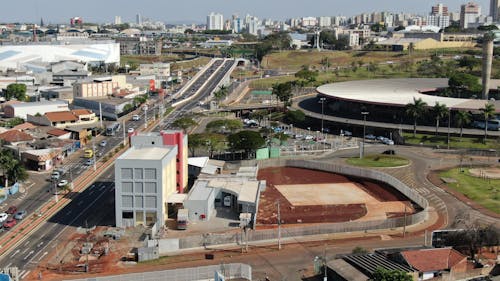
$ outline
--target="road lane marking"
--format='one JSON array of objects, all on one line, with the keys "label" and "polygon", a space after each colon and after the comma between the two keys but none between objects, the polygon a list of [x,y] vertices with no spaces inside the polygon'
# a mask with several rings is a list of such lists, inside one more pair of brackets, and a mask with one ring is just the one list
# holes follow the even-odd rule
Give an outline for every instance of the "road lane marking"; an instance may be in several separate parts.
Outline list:
[{"label": "road lane marking", "polygon": [[18,249],[10,256],[13,257],[18,253],[21,251]]},{"label": "road lane marking", "polygon": [[22,270],[19,274],[19,275],[21,278],[19,279],[22,279],[22,275],[26,272],[26,270]]},{"label": "road lane marking", "polygon": [[43,253],[38,260],[39,263],[43,258],[45,256],[49,253],[47,251]]},{"label": "road lane marking", "polygon": [[41,242],[36,246],[39,247],[41,246],[45,243],[43,241]]},{"label": "road lane marking", "polygon": [[11,266],[12,264],[12,262],[8,264],[5,266],[7,268]]},{"label": "road lane marking", "polygon": [[22,254],[26,253],[29,249],[30,248],[26,248],[25,250],[20,253]]},{"label": "road lane marking", "polygon": [[24,277],[26,277],[30,272],[31,271],[26,271],[25,273],[20,276],[21,281]]},{"label": "road lane marking", "polygon": [[23,245],[25,246],[29,244],[30,242],[30,240],[29,240]]},{"label": "road lane marking", "polygon": [[34,253],[34,250],[31,250],[25,257],[23,260],[27,260],[28,259],[30,255]]}]

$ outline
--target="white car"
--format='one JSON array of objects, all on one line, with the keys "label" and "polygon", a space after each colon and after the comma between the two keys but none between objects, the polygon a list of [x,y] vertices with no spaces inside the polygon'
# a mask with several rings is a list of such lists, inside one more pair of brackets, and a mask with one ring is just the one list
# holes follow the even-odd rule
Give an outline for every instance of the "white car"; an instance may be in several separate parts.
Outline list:
[{"label": "white car", "polygon": [[140,116],[136,114],[137,115],[133,115],[132,117],[132,121],[139,121],[140,120]]},{"label": "white car", "polygon": [[305,138],[305,140],[313,140],[314,138],[314,136],[310,135],[306,135]]},{"label": "white car", "polygon": [[128,128],[127,132],[129,133],[133,133],[134,132],[134,128]]},{"label": "white car", "polygon": [[68,183],[68,181],[66,180],[62,180],[58,183],[58,187],[63,187],[67,185]]},{"label": "white car", "polygon": [[8,216],[8,214],[6,213],[0,213],[0,223],[2,223],[7,220]]}]

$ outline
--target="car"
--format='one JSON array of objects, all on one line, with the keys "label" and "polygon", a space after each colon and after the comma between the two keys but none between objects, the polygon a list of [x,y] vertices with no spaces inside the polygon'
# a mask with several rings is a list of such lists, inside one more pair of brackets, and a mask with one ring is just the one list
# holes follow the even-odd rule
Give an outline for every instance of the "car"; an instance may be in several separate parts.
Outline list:
[{"label": "car", "polygon": [[376,138],[377,140],[382,142],[385,138],[384,136],[377,136]]},{"label": "car", "polygon": [[17,223],[16,219],[12,218],[10,218],[6,220],[3,224],[3,228],[10,228],[14,227]]},{"label": "car", "polygon": [[13,214],[17,212],[17,207],[15,206],[10,206],[6,212],[8,214]]},{"label": "car", "polygon": [[93,159],[89,159],[83,164],[86,166],[92,166],[94,163]]},{"label": "car", "polygon": [[133,133],[135,131],[134,128],[130,127],[132,128],[128,128],[127,132],[129,133]]},{"label": "car", "polygon": [[68,183],[68,181],[66,180],[62,180],[56,185],[59,187],[63,187],[67,185]]},{"label": "car", "polygon": [[391,149],[392,150],[386,150],[381,153],[383,154],[390,155],[394,155],[397,153],[395,151]]},{"label": "car", "polygon": [[300,134],[297,134],[293,137],[296,139],[302,139],[304,136]]},{"label": "car", "polygon": [[140,120],[140,116],[136,114],[132,116],[132,121],[139,121]]},{"label": "car", "polygon": [[14,219],[19,220],[21,220],[25,218],[27,214],[27,211],[25,210],[20,210],[22,211],[18,211],[14,216]]},{"label": "car", "polygon": [[105,147],[107,145],[107,141],[106,140],[102,140],[100,143],[101,148],[102,147]]},{"label": "car", "polygon": [[352,132],[345,130],[341,130],[341,135],[345,136],[350,137],[352,136]]},{"label": "car", "polygon": [[313,140],[314,138],[314,136],[310,135],[306,135],[305,138],[305,140]]},{"label": "car", "polygon": [[0,223],[2,223],[7,220],[8,216],[8,214],[6,213],[0,213]]},{"label": "car", "polygon": [[372,134],[367,134],[369,135],[365,135],[365,138],[369,140],[375,140],[376,138],[377,137]]},{"label": "car", "polygon": [[51,178],[53,180],[59,180],[59,179],[61,175],[58,171],[54,171],[53,173],[52,171]]},{"label": "car", "polygon": [[386,137],[383,141],[382,139],[382,143],[386,144],[387,145],[394,145],[394,141],[387,138]]}]

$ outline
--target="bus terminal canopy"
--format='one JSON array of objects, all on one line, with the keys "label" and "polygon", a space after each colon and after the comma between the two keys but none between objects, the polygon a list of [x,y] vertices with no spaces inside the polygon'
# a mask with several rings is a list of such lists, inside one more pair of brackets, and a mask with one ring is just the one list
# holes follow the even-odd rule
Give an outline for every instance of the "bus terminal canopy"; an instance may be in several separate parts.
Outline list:
[{"label": "bus terminal canopy", "polygon": [[[443,97],[424,93],[431,92],[448,87],[448,79],[444,78],[402,78],[400,79],[386,79],[364,80],[352,81],[327,84],[320,86],[315,90],[322,96],[340,100],[370,104],[403,107],[417,99],[421,99],[430,107],[434,106],[437,102],[451,109],[477,111],[483,108],[488,101],[484,100]],[[489,101],[494,103],[497,112],[500,111],[500,101]]]}]

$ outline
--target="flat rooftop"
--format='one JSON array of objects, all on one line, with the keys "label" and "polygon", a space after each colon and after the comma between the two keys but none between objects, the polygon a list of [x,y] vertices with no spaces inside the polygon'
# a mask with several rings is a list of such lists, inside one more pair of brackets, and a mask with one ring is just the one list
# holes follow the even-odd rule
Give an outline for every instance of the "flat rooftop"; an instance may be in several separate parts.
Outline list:
[{"label": "flat rooftop", "polygon": [[125,153],[121,155],[118,159],[123,160],[160,160],[167,156],[173,150],[168,147],[130,147]]},{"label": "flat rooftop", "polygon": [[[429,92],[448,87],[448,79],[444,78],[401,78],[399,79],[387,79],[361,80],[335,83],[322,85],[316,89],[319,94],[328,97],[349,101],[392,106],[403,107],[409,103],[413,103],[413,99],[422,99],[428,106],[432,107],[438,102],[451,109],[472,110],[478,110],[484,107],[487,100],[453,98],[436,96],[425,94],[425,92]],[[500,110],[500,102],[494,101],[497,111]]]}]

